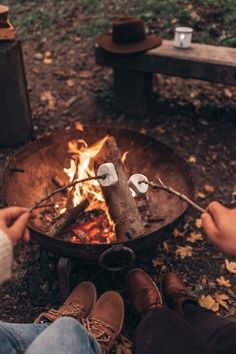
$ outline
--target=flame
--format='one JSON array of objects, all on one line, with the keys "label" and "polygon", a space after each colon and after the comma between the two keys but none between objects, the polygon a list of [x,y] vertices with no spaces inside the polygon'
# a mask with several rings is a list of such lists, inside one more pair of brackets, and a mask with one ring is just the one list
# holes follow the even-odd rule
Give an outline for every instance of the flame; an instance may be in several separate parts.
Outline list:
[{"label": "flame", "polygon": [[[73,193],[73,205],[76,206],[80,204],[84,199],[88,199],[89,205],[86,211],[97,209],[101,209],[104,213],[93,220],[81,225],[75,226],[71,231],[78,236],[71,236],[71,242],[82,243],[108,243],[113,242],[116,238],[114,228],[115,230],[115,225],[110,216],[106,204],[99,182],[96,180],[91,180],[82,184],[78,184],[70,191],[67,193]],[[68,143],[68,151],[71,155],[70,164],[70,168],[64,168],[64,172],[69,176],[70,182],[77,178],[78,180],[93,176],[95,175],[94,168],[94,159],[104,144],[108,137],[107,135],[104,138],[94,143],[93,145],[89,146],[85,140],[73,140]]]}]

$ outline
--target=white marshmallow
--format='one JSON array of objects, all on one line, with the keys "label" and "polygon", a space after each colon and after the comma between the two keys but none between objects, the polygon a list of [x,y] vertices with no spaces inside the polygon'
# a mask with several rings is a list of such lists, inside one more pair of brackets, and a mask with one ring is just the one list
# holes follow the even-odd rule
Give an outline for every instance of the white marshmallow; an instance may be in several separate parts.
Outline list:
[{"label": "white marshmallow", "polygon": [[133,174],[128,181],[128,184],[131,189],[138,195],[142,195],[146,193],[149,187],[147,183],[140,183],[138,182],[144,181],[148,182],[148,180],[146,176],[141,174]]},{"label": "white marshmallow", "polygon": [[103,179],[100,179],[98,180],[101,186],[106,187],[112,186],[118,182],[118,177],[116,172],[115,167],[113,163],[105,163],[101,165],[100,165],[97,171],[97,177],[99,177],[105,175],[107,176]]}]

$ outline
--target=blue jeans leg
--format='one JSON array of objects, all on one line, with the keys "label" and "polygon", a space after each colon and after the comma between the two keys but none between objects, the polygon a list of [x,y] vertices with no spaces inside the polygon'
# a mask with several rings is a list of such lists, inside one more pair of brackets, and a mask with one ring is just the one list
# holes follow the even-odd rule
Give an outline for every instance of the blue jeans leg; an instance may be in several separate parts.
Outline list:
[{"label": "blue jeans leg", "polygon": [[44,329],[48,327],[49,324],[24,324],[6,323],[0,320],[0,354],[21,354],[26,351],[28,347],[33,341]]},{"label": "blue jeans leg", "polygon": [[35,339],[26,352],[26,354],[50,354],[54,353],[59,354],[101,354],[101,352],[98,344],[94,337],[92,337],[86,329],[76,320],[69,317],[65,317],[57,320],[53,323]]}]

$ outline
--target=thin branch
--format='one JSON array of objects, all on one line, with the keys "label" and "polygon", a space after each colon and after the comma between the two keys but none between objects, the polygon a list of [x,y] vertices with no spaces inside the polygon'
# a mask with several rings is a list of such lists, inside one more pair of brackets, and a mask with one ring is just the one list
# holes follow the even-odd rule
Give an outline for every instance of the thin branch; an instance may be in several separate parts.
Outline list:
[{"label": "thin branch", "polygon": [[157,179],[158,179],[159,184],[151,181],[148,182],[143,180],[138,183],[145,183],[147,184],[154,189],[157,189],[164,190],[167,192],[175,195],[180,199],[186,202],[193,207],[202,213],[204,213],[207,211],[201,207],[190,199],[185,195],[175,190],[171,187],[164,184],[162,180],[158,177]]},{"label": "thin branch", "polygon": [[61,192],[71,187],[73,187],[77,184],[79,183],[83,183],[91,180],[95,180],[102,179],[106,178],[106,175],[102,175],[104,176],[94,176],[86,178],[80,180],[76,180],[66,185],[55,190],[48,194],[40,200],[39,201],[35,203],[35,205],[30,208],[29,211],[30,212],[31,212],[36,209],[45,201],[49,199],[56,194]]}]

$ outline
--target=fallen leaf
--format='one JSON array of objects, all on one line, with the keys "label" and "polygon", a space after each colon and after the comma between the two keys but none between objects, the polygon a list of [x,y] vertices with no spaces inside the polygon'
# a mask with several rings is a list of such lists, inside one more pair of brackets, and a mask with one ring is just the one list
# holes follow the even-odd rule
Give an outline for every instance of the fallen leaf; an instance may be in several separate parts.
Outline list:
[{"label": "fallen leaf", "polygon": [[66,82],[67,86],[69,87],[73,87],[75,84],[75,80],[71,79],[68,79]]},{"label": "fallen leaf", "polygon": [[223,286],[228,288],[232,286],[231,285],[230,280],[226,279],[222,276],[221,276],[215,280],[217,281],[218,285]]},{"label": "fallen leaf", "polygon": [[200,299],[199,300],[199,304],[203,307],[213,311],[216,312],[219,310],[219,303],[217,303],[215,299],[211,296],[210,295],[204,296],[206,295],[201,295]]},{"label": "fallen leaf", "polygon": [[187,241],[192,242],[190,243],[195,243],[197,241],[203,240],[202,234],[198,232],[192,231],[194,232],[191,232],[189,237],[187,237]]},{"label": "fallen leaf", "polygon": [[229,273],[233,273],[236,274],[236,262],[231,262],[227,259],[225,259],[225,264],[226,268]]},{"label": "fallen leaf", "polygon": [[185,234],[177,229],[176,228],[173,232],[173,236],[177,238],[178,237],[183,237],[184,235]]},{"label": "fallen leaf", "polygon": [[196,163],[196,157],[193,155],[191,155],[188,160],[190,163]]},{"label": "fallen leaf", "polygon": [[152,263],[154,267],[161,266],[165,264],[165,263],[163,259],[156,258],[152,260]]},{"label": "fallen leaf", "polygon": [[230,298],[227,294],[217,293],[215,295],[216,302],[220,304],[223,307],[227,309],[228,309],[228,305],[227,302]]},{"label": "fallen leaf", "polygon": [[91,77],[93,74],[93,72],[91,71],[83,70],[85,71],[80,71],[79,76],[79,77],[83,79],[87,79]]},{"label": "fallen leaf", "polygon": [[169,250],[169,246],[167,242],[165,240],[162,244],[162,248],[163,246],[164,251],[168,252]]},{"label": "fallen leaf", "polygon": [[56,108],[56,100],[54,96],[52,95],[51,91],[45,91],[41,93],[41,99],[42,101],[46,101],[48,104],[49,111],[50,110],[55,110]]},{"label": "fallen leaf", "polygon": [[224,95],[229,98],[231,98],[233,94],[231,90],[229,88],[225,88],[224,91]]},{"label": "fallen leaf", "polygon": [[188,245],[184,246],[177,246],[177,250],[175,252],[176,256],[182,257],[180,258],[183,259],[187,257],[191,257],[192,255],[192,247]]},{"label": "fallen leaf", "polygon": [[199,217],[199,219],[196,219],[195,224],[197,228],[202,228],[202,221]]},{"label": "fallen leaf", "polygon": [[234,190],[232,194],[234,196],[236,196],[236,187],[235,185]]},{"label": "fallen leaf", "polygon": [[206,195],[204,193],[200,192],[198,192],[197,195],[199,198],[204,199],[205,199]]},{"label": "fallen leaf", "polygon": [[79,122],[75,122],[75,128],[76,130],[83,131],[84,129],[84,127],[82,123],[78,121]]},{"label": "fallen leaf", "polygon": [[43,63],[47,65],[52,64],[52,58],[44,58]]},{"label": "fallen leaf", "polygon": [[211,193],[214,192],[214,187],[212,185],[206,184],[205,186],[204,184],[204,189],[207,193]]}]

